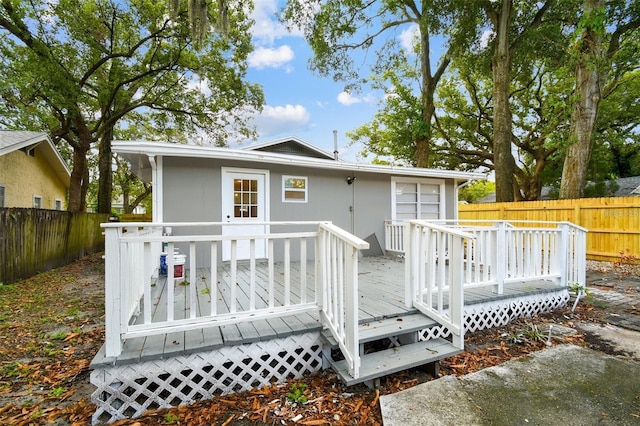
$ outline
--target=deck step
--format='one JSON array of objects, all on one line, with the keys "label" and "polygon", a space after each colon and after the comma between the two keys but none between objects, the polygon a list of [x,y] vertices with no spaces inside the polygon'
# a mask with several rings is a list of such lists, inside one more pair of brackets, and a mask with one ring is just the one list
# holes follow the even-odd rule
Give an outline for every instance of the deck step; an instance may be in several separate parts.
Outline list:
[{"label": "deck step", "polygon": [[330,360],[331,366],[345,384],[349,386],[375,379],[407,369],[435,362],[462,352],[448,341],[442,338],[438,338],[397,347],[364,355],[361,359],[360,377],[356,379],[350,376],[346,360],[336,361]]},{"label": "deck step", "polygon": [[[368,322],[359,325],[359,340],[361,344],[418,331],[438,325],[438,323],[430,318],[420,313],[412,314]],[[337,342],[330,332],[326,330],[322,332],[322,336],[326,344],[333,349],[339,348]]]}]

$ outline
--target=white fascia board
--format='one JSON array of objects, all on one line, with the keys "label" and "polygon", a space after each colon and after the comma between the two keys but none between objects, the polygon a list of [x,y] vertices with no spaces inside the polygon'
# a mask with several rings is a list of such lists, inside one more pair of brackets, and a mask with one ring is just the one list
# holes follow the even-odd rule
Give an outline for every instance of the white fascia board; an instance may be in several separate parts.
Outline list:
[{"label": "white fascia board", "polygon": [[64,176],[68,184],[70,181],[71,172],[66,163],[59,152],[56,148],[49,136],[46,136],[46,140],[52,157],[54,157],[50,159],[56,161],[61,165],[62,170],[58,170],[58,173]]},{"label": "white fascia board", "polygon": [[352,173],[358,172],[421,177],[448,178],[462,180],[486,180],[486,174],[477,172],[468,172],[432,169],[377,165],[321,159],[240,149],[195,146],[191,145],[137,141],[113,141],[112,150],[117,153],[146,155],[205,158],[236,161],[243,161],[304,167],[329,170],[340,170]]}]

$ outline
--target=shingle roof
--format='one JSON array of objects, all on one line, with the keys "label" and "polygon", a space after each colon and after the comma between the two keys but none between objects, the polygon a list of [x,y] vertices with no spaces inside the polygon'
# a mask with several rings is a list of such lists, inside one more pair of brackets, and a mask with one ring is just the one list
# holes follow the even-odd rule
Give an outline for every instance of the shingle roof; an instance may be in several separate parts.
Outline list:
[{"label": "shingle roof", "polygon": [[0,155],[2,155],[32,144],[35,144],[47,139],[47,135],[41,132],[27,131],[0,130]]}]

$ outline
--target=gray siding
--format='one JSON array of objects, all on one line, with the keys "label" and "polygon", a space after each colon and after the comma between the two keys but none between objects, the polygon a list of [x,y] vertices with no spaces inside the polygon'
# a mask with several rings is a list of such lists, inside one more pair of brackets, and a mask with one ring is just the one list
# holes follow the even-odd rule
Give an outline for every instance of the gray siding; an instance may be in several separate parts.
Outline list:
[{"label": "gray siding", "polygon": [[[274,221],[331,221],[336,225],[371,243],[374,249],[377,243],[384,248],[384,221],[391,218],[391,175],[357,172],[313,169],[283,165],[256,165],[250,162],[192,158],[163,158],[163,170],[164,222],[221,222],[221,167],[269,170],[269,220]],[[289,203],[282,200],[282,175],[304,176],[308,178],[308,203]],[[447,218],[453,218],[457,208],[453,179],[445,180],[445,206]],[[356,180],[350,186],[346,180],[350,176],[355,176]],[[220,231],[208,229],[201,232],[215,232]],[[375,249],[370,254],[376,254]]]}]

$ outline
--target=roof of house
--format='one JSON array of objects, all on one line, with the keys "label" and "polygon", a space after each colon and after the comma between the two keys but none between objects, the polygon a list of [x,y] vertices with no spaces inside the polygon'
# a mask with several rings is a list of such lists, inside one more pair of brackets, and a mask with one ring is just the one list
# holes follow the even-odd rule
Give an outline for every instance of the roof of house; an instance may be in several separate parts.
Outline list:
[{"label": "roof of house", "polygon": [[250,150],[303,156],[322,159],[335,160],[339,160],[336,156],[318,148],[295,136],[289,136],[287,137],[268,142],[248,146],[242,149]]},{"label": "roof of house", "polygon": [[50,138],[46,133],[30,131],[0,130],[0,156],[25,148],[33,148],[38,147],[63,183],[68,186],[70,183],[70,178],[71,172]]},{"label": "roof of house", "polygon": [[247,161],[257,163],[277,164],[329,170],[340,170],[352,173],[361,172],[419,177],[448,178],[462,181],[486,179],[486,175],[482,173],[408,167],[354,163],[329,159],[256,150],[209,147],[170,143],[142,141],[113,141],[112,150],[127,159],[133,166],[135,172],[145,181],[151,181],[151,162],[149,158],[157,156],[207,158],[225,160]]}]

